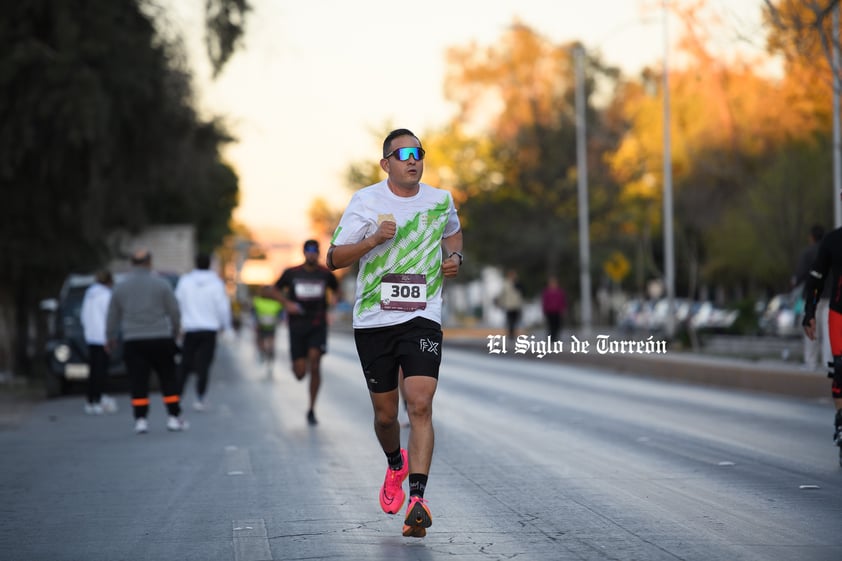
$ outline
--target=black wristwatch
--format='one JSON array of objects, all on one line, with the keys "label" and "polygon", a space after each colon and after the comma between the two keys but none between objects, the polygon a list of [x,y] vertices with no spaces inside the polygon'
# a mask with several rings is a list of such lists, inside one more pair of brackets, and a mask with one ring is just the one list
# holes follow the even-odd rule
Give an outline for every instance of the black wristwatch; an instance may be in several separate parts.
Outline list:
[{"label": "black wristwatch", "polygon": [[455,252],[451,252],[448,256],[448,259],[455,255],[459,257],[459,265],[461,266],[463,262],[464,259],[463,254],[457,251],[453,251]]}]

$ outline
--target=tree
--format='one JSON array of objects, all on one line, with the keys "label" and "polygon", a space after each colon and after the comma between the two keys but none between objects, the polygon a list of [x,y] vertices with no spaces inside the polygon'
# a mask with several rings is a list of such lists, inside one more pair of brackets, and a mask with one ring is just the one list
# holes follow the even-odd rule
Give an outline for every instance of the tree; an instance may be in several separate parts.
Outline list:
[{"label": "tree", "polygon": [[332,236],[342,216],[342,211],[331,208],[326,199],[319,197],[314,199],[308,211],[311,226],[311,230],[320,237],[324,237],[328,238]]},{"label": "tree", "polygon": [[[809,91],[806,66],[790,64],[788,73],[780,80],[759,75],[753,61],[738,58],[724,61],[710,54],[704,26],[697,12],[698,4],[679,12],[685,27],[680,46],[688,62],[670,73],[672,156],[679,292],[695,297],[701,285],[728,284],[737,291],[748,286],[779,285],[786,279],[792,258],[777,254],[777,266],[772,268],[756,250],[776,240],[784,255],[803,242],[808,217],[822,215],[813,202],[821,186],[804,181],[795,170],[809,158],[804,157],[817,134],[827,123],[820,99],[828,94]],[[614,175],[622,183],[625,200],[634,201],[642,209],[655,209],[635,230],[638,236],[661,231],[660,219],[663,151],[663,108],[662,73],[646,70],[639,87],[626,96],[623,111],[631,125],[618,150],[609,159]],[[773,196],[773,185],[780,185],[785,176],[790,204]],[[799,214],[785,221],[779,212],[782,208]],[[657,272],[657,255],[647,262],[654,263]],[[647,239],[641,243],[658,248]]]},{"label": "tree", "polygon": [[770,30],[767,40],[767,48],[769,52],[783,54],[787,64],[800,60],[823,61],[822,65],[813,65],[814,71],[822,75],[829,86],[832,82],[831,64],[833,48],[840,46],[834,43],[831,16],[840,0],[765,0],[764,18]]},{"label": "tree", "polygon": [[[177,44],[157,32],[153,3],[140,0],[78,0],[70,2],[24,2],[10,5],[0,25],[0,188],[7,196],[0,225],[0,342],[0,368],[27,372],[29,324],[39,299],[53,293],[69,270],[89,270],[107,260],[106,233],[118,226],[134,230],[178,214],[179,220],[204,225],[202,244],[219,243],[236,200],[237,180],[231,169],[220,161],[219,146],[230,139],[218,123],[201,123],[194,110],[190,80]],[[208,6],[226,5],[235,0],[217,0]],[[231,54],[221,54],[220,65]]]},{"label": "tree", "polygon": [[[483,158],[459,158],[453,168],[456,177],[454,189],[464,201],[460,211],[466,223],[466,248],[480,260],[519,270],[530,291],[537,291],[548,274],[559,275],[568,287],[578,283],[578,267],[567,267],[567,263],[578,263],[578,243],[576,138],[572,44],[555,45],[523,24],[515,22],[493,46],[482,48],[475,45],[451,49],[448,53],[447,97],[459,105],[460,110],[451,128],[455,131],[479,130],[486,140],[462,141],[462,148]],[[586,116],[589,132],[589,173],[592,200],[596,200],[595,213],[605,217],[605,202],[614,186],[612,178],[600,170],[600,155],[616,142],[616,131],[612,132],[598,110],[589,101]],[[604,66],[594,52],[587,57],[586,90],[590,99],[599,82],[606,82],[608,90],[620,74],[615,69]],[[480,114],[492,116],[481,121]]]},{"label": "tree", "polygon": [[750,284],[769,291],[782,292],[791,288],[789,283],[798,255],[806,243],[808,230],[813,223],[828,224],[833,212],[827,203],[824,191],[815,187],[829,184],[830,178],[830,144],[825,135],[788,143],[785,149],[774,154],[740,193],[734,205],[724,210],[720,227],[711,231],[707,239],[710,248],[703,272],[708,277],[735,284]]},{"label": "tree", "polygon": [[213,76],[217,77],[226,63],[237,49],[244,35],[247,15],[251,8],[247,0],[206,0],[206,47],[213,71]]}]

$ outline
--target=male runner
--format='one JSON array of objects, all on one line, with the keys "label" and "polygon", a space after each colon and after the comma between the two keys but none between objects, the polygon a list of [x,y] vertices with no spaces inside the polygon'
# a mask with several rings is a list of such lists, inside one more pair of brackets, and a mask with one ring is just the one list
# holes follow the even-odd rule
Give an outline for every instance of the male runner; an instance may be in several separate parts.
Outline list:
[{"label": "male runner", "polygon": [[338,282],[334,274],[318,263],[319,245],[317,240],[306,240],[303,248],[305,262],[298,266],[286,269],[275,285],[288,316],[290,349],[293,373],[299,381],[305,377],[309,368],[310,375],[308,423],[312,425],[318,424],[315,414],[315,404],[321,381],[320,368],[321,357],[326,352],[327,342],[327,325],[328,289],[334,293],[338,292]]},{"label": "male runner", "polygon": [[253,296],[252,307],[255,325],[255,339],[257,347],[259,361],[266,364],[267,376],[272,377],[275,355],[275,338],[278,324],[282,317],[283,307],[280,301],[273,297],[273,288],[269,286],[263,286],[257,295]]},{"label": "male runner", "polygon": [[[424,495],[434,447],[432,404],[437,385],[442,349],[441,311],[443,278],[457,276],[462,260],[462,232],[452,197],[448,192],[421,183],[425,153],[418,138],[406,128],[390,132],[384,142],[380,166],[388,175],[387,179],[358,191],[348,205],[335,232],[327,256],[327,264],[332,270],[359,263],[353,322],[357,350],[373,404],[375,433],[389,464],[380,495],[381,509],[390,514],[398,513],[406,497],[401,485],[408,475],[410,496],[403,527],[403,536],[424,537],[433,520]],[[403,387],[410,424],[408,451],[401,448],[398,418],[399,396],[399,373],[402,369],[404,377]]]}]

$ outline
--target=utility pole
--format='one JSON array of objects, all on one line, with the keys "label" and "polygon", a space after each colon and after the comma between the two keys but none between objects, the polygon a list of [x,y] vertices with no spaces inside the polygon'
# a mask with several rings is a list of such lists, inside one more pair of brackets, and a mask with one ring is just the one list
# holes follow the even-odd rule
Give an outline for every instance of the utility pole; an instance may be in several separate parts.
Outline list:
[{"label": "utility pole", "polygon": [[664,0],[663,7],[663,139],[663,222],[664,248],[664,277],[668,306],[666,322],[666,336],[671,339],[675,332],[675,273],[674,242],[672,180],[670,122],[670,93],[668,59],[669,49],[668,32],[669,4],[668,0]]},{"label": "utility pole", "polygon": [[582,306],[582,334],[586,337],[590,335],[593,327],[593,322],[591,308],[591,258],[588,210],[588,167],[587,148],[585,130],[586,123],[585,110],[587,103],[585,96],[585,48],[580,44],[576,44],[573,50],[576,61],[576,174],[579,180],[578,190],[579,198],[579,284],[581,284]]},{"label": "utility pole", "polygon": [[584,49],[581,44],[577,44],[574,49],[576,76],[575,102],[576,108],[577,160],[579,237],[580,257],[581,315],[583,336],[590,336],[592,329],[592,313],[589,240],[589,220],[586,133],[586,101],[585,92]]}]

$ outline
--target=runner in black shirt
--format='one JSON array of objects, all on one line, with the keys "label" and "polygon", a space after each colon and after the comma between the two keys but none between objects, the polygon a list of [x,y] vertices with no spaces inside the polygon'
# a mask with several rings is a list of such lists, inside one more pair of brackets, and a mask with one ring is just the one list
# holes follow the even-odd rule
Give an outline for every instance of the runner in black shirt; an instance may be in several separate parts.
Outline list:
[{"label": "runner in black shirt", "polygon": [[328,289],[335,294],[338,290],[338,283],[335,275],[326,268],[318,264],[319,252],[319,243],[315,240],[307,240],[304,245],[305,262],[301,265],[286,269],[275,285],[288,316],[290,350],[293,373],[299,381],[306,376],[309,366],[310,378],[310,401],[307,416],[308,421],[312,426],[317,423],[314,411],[315,403],[321,381],[320,370],[321,356],[326,352],[327,330]]},{"label": "runner in black shirt", "polygon": [[816,259],[812,265],[804,290],[805,312],[803,323],[805,334],[813,340],[816,335],[815,313],[818,301],[821,297],[825,282],[831,282],[828,322],[828,331],[833,359],[832,382],[832,396],[836,412],[835,421],[834,441],[840,448],[840,461],[842,465],[842,228],[837,228],[825,236],[821,241]]}]

